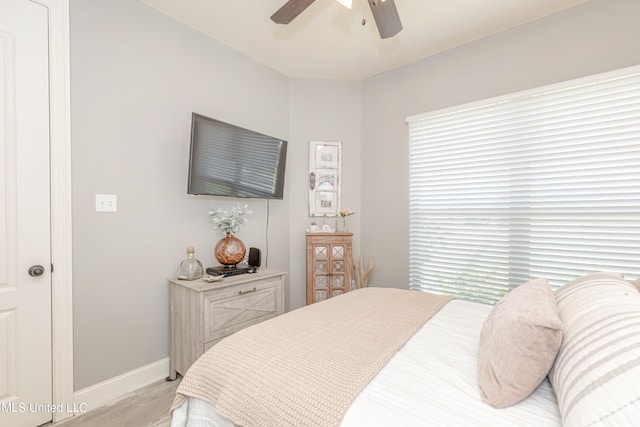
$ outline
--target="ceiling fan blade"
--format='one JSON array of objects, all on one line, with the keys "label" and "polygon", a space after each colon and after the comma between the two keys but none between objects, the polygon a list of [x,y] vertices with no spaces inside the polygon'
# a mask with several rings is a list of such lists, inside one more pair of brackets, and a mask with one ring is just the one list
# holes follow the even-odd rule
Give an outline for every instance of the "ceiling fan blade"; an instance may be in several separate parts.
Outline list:
[{"label": "ceiling fan blade", "polygon": [[294,19],[316,0],[289,0],[279,9],[271,16],[271,20],[278,24],[288,24]]},{"label": "ceiling fan blade", "polygon": [[392,37],[403,29],[394,0],[368,0],[369,4],[381,38],[383,39]]}]

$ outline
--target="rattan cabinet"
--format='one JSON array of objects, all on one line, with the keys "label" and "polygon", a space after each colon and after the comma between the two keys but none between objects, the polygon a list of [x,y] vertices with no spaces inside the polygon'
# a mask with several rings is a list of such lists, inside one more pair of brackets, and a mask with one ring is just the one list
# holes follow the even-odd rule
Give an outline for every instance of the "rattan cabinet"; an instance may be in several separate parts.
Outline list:
[{"label": "rattan cabinet", "polygon": [[320,301],[342,294],[351,290],[352,265],[352,232],[337,233],[306,233],[306,299],[308,305]]}]

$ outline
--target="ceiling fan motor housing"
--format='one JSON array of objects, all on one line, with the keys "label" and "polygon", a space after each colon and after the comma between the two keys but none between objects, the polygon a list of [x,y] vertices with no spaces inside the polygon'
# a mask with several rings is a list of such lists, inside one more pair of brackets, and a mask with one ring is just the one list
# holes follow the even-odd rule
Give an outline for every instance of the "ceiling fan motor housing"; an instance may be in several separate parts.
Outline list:
[{"label": "ceiling fan motor housing", "polygon": [[[392,37],[403,29],[394,0],[367,0],[371,10],[381,38],[384,39]],[[288,24],[312,4],[316,0],[289,0],[271,16],[272,21],[278,24]],[[367,23],[364,17],[361,22],[363,26]]]}]

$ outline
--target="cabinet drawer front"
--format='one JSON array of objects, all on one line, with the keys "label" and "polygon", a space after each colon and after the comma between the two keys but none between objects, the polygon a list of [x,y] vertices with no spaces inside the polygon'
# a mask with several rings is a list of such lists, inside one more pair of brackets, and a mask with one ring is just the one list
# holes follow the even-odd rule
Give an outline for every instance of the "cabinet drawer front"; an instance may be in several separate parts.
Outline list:
[{"label": "cabinet drawer front", "polygon": [[204,300],[204,342],[214,340],[231,334],[248,326],[276,316],[282,313],[282,307],[280,306],[279,293],[280,281],[268,281],[266,282],[258,282],[230,288],[226,290],[205,295]]}]

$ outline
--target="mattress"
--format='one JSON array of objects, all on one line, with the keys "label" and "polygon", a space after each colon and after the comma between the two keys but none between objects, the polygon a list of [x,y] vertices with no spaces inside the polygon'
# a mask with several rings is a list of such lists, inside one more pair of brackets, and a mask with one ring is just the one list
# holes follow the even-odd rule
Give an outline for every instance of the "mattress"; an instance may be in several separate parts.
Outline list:
[{"label": "mattress", "polygon": [[[481,401],[477,380],[477,357],[479,337],[484,320],[491,310],[492,306],[457,300],[450,302],[425,324],[394,356],[354,401],[341,422],[341,427],[434,426],[452,425],[461,426],[561,426],[555,394],[546,379],[533,394],[518,404],[502,409],[494,409]],[[185,403],[173,412],[172,427],[195,426],[232,427],[233,423],[217,414],[212,404],[189,397]]]}]

